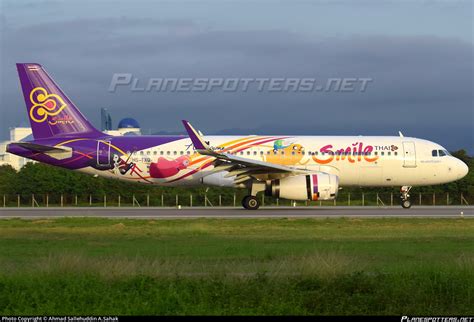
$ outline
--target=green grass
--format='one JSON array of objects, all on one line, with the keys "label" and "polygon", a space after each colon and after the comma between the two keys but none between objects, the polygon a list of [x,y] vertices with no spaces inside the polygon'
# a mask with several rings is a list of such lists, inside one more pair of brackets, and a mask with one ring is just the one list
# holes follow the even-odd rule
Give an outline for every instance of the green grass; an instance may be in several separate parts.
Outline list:
[{"label": "green grass", "polygon": [[120,220],[76,218],[67,219],[26,221],[17,219],[0,221],[0,315],[133,314],[351,314],[469,315],[474,313],[474,219],[274,219]]}]

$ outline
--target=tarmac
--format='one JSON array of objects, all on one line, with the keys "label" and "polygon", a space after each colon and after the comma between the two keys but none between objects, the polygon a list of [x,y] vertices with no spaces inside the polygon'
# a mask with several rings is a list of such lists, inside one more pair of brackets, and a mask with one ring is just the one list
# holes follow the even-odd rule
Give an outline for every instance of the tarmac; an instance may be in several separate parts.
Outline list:
[{"label": "tarmac", "polygon": [[365,206],[361,207],[332,206],[328,207],[263,207],[255,211],[251,211],[239,208],[225,207],[184,207],[180,209],[176,207],[109,207],[105,208],[97,207],[66,207],[0,208],[0,219],[18,218],[27,219],[72,217],[126,218],[145,219],[178,219],[201,218],[230,218],[234,219],[255,218],[328,218],[346,217],[353,218],[399,217],[408,218],[412,217],[439,218],[460,218],[469,217],[474,218],[474,206],[414,206],[408,210],[400,207],[379,207]]}]

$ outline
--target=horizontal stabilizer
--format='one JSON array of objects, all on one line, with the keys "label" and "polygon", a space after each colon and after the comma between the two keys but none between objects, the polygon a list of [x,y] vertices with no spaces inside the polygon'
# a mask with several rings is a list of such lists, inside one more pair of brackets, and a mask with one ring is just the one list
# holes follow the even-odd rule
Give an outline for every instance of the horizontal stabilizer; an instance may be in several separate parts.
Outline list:
[{"label": "horizontal stabilizer", "polygon": [[58,147],[36,144],[37,143],[21,142],[13,143],[8,145],[10,146],[15,145],[34,152],[39,153],[43,153],[49,156],[58,160],[66,159],[72,157],[72,148],[63,146],[62,147]]}]

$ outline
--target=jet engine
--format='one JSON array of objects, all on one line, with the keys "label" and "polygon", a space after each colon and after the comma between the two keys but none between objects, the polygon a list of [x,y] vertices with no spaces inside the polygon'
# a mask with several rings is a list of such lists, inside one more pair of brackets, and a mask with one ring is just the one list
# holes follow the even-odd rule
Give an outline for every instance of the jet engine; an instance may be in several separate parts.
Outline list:
[{"label": "jet engine", "polygon": [[320,172],[311,174],[292,176],[270,181],[267,185],[265,191],[265,195],[280,198],[292,200],[332,200],[336,198],[339,186],[339,180],[336,175]]}]

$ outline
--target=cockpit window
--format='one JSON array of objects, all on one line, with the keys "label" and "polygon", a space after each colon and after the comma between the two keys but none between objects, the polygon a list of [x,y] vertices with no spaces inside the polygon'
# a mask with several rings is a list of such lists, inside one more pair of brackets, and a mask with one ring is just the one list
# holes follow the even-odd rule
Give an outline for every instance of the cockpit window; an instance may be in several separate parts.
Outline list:
[{"label": "cockpit window", "polygon": [[448,156],[452,155],[446,150],[442,150],[440,149],[438,150],[432,150],[432,156],[435,157],[439,157]]}]

